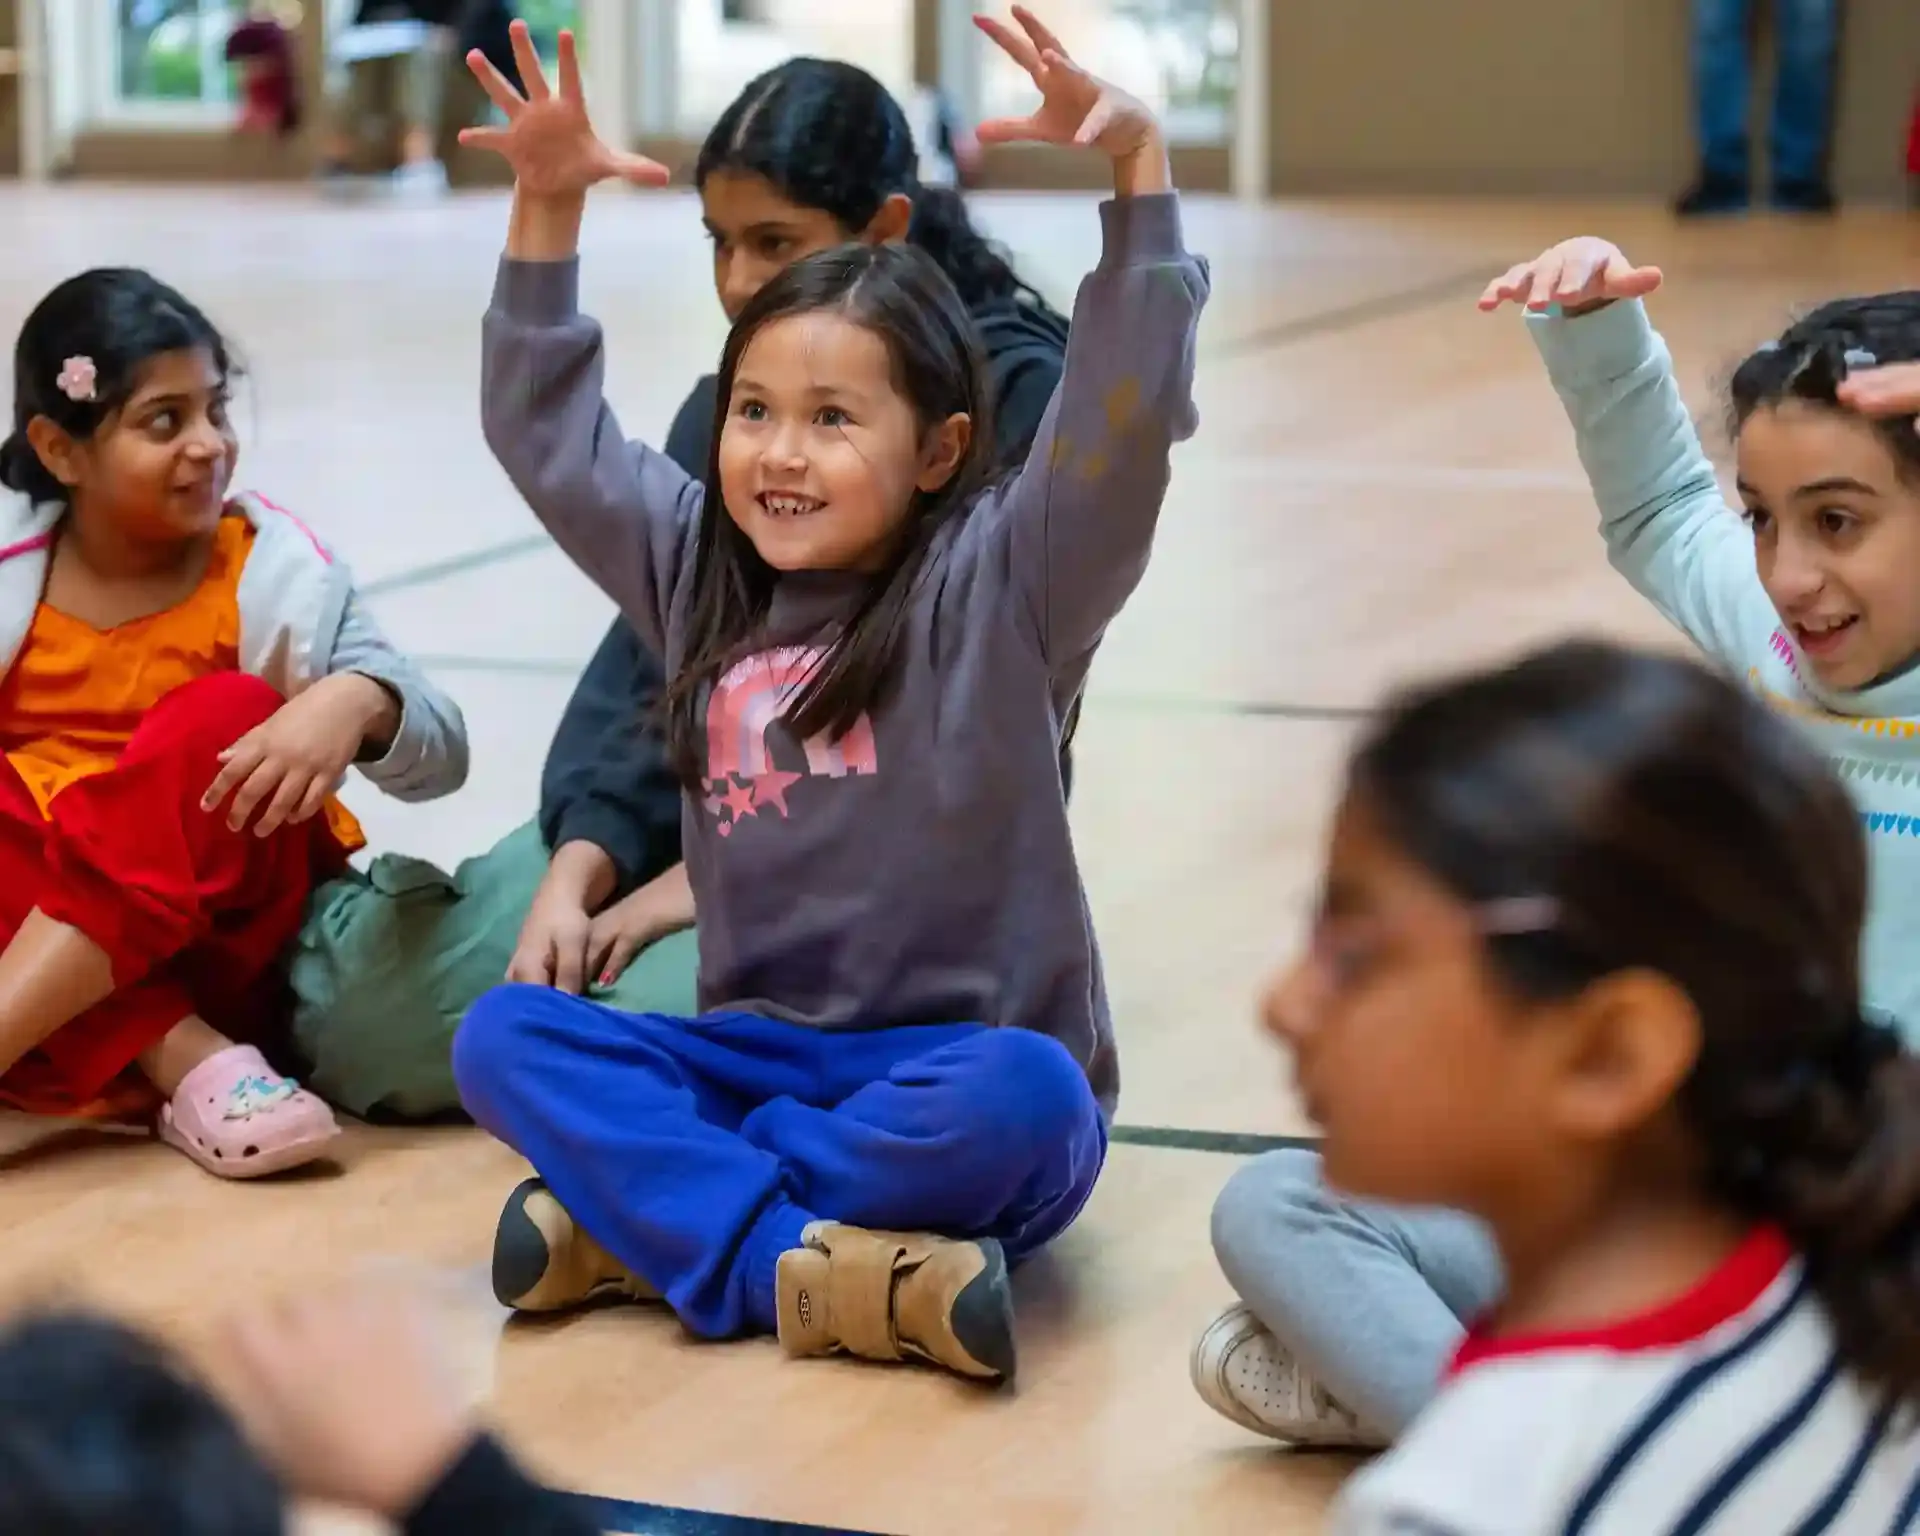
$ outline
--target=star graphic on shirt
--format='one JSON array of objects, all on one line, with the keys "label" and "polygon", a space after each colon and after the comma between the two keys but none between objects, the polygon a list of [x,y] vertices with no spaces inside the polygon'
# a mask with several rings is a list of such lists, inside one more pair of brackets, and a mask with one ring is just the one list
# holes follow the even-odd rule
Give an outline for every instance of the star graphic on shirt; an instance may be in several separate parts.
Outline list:
[{"label": "star graphic on shirt", "polygon": [[750,781],[754,806],[772,805],[784,819],[790,814],[785,799],[787,790],[802,779],[805,775],[772,769]]},{"label": "star graphic on shirt", "polygon": [[757,814],[753,791],[747,783],[730,783],[722,800],[723,807],[732,812],[732,819],[736,823],[745,817]]}]

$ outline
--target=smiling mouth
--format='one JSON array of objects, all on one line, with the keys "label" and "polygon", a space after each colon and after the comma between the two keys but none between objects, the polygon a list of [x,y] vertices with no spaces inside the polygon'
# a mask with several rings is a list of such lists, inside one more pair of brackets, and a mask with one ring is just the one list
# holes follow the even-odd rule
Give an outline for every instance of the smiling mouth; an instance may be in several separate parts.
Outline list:
[{"label": "smiling mouth", "polygon": [[791,493],[763,492],[756,498],[763,511],[773,518],[784,519],[804,517],[812,515],[823,509],[826,503],[817,498]]},{"label": "smiling mouth", "polygon": [[1851,635],[1858,622],[1857,614],[1836,619],[1830,618],[1797,622],[1793,625],[1794,637],[1803,652],[1816,657],[1830,654],[1839,648]]}]

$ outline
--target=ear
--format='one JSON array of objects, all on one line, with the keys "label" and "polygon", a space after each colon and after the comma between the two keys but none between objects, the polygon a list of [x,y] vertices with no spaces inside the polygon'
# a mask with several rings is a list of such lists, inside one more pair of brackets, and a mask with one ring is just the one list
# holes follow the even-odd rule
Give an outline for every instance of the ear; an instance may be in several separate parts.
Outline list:
[{"label": "ear", "polygon": [[45,415],[37,415],[30,420],[26,429],[26,437],[44,467],[64,486],[75,487],[81,479],[81,445],[67,432]]},{"label": "ear", "polygon": [[1697,1010],[1683,990],[1666,977],[1650,971],[1628,970],[1601,979],[1568,1005],[1568,1014],[1557,1036],[1547,1110],[1551,1120],[1574,1138],[1598,1141],[1633,1133],[1654,1119],[1671,1102],[1690,1073],[1701,1051],[1702,1031]]},{"label": "ear", "polygon": [[895,193],[888,196],[862,233],[862,238],[869,243],[879,244],[905,240],[911,221],[912,203],[909,197],[901,193]]},{"label": "ear", "polygon": [[922,462],[914,484],[919,491],[931,493],[940,490],[953,476],[963,460],[971,440],[973,427],[970,416],[964,413],[955,413],[940,423],[928,434],[924,444]]}]

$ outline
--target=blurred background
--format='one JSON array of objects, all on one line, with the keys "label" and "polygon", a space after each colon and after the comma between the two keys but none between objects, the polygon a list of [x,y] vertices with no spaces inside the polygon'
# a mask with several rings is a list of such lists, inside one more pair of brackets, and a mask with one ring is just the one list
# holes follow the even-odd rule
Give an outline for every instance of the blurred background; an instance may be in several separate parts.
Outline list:
[{"label": "blurred background", "polygon": [[[1764,35],[1770,6],[1721,0],[1472,0],[1054,0],[1047,15],[1093,68],[1145,97],[1171,124],[1185,186],[1258,198],[1291,193],[1675,195],[1695,173],[1689,36],[1698,12],[1750,13]],[[345,92],[349,62],[339,55],[361,7],[353,0],[0,0],[0,174],[208,179],[308,177],[329,160],[327,101]],[[838,56],[864,65],[904,98],[919,87],[962,124],[1015,108],[1024,88],[1013,67],[973,45],[969,0],[522,0],[514,7],[549,51],[560,27],[577,29],[601,123],[654,152],[681,162],[726,101],[755,73],[797,52]],[[1841,21],[1831,162],[1834,188],[1843,201],[1904,198],[1920,64],[1920,7],[1907,0],[1856,0],[1833,6]],[[301,120],[296,132],[236,134],[248,63],[228,61],[229,38],[248,20],[284,27]],[[983,187],[1082,186],[1089,170],[1075,158],[1010,148],[984,157],[976,176]],[[442,170],[455,185],[488,180],[498,172],[447,152]],[[1769,42],[1762,36],[1753,97],[1756,122],[1766,114]],[[416,71],[424,49],[403,46]]]}]

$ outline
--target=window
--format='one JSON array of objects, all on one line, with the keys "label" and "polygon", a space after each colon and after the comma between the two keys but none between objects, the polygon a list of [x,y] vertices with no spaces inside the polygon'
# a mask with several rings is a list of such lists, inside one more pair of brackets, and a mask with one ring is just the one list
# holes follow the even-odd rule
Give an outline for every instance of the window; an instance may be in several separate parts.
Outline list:
[{"label": "window", "polygon": [[186,103],[219,106],[233,100],[231,72],[223,57],[225,42],[241,8],[240,0],[116,0],[114,92],[123,103]]},{"label": "window", "polygon": [[674,103],[680,132],[701,139],[725,108],[755,76],[800,54],[843,60],[865,69],[902,98],[912,90],[914,0],[669,0],[678,7],[676,22],[679,70]]},{"label": "window", "polygon": [[[1138,96],[1162,120],[1170,140],[1182,143],[1229,143],[1233,137],[1239,49],[1238,0],[1055,0],[1038,12],[1086,68]],[[1031,110],[1038,98],[1027,75],[988,41],[981,38],[980,116],[1021,115]]]}]

